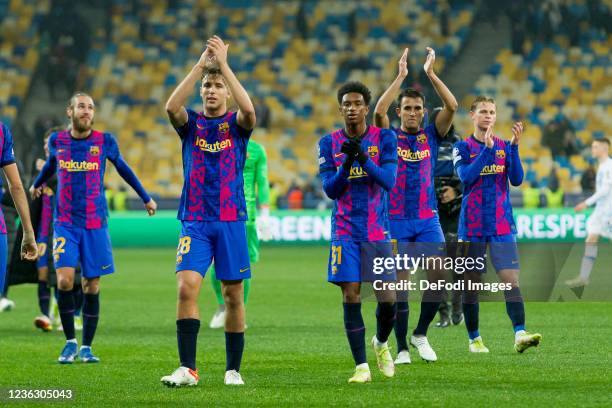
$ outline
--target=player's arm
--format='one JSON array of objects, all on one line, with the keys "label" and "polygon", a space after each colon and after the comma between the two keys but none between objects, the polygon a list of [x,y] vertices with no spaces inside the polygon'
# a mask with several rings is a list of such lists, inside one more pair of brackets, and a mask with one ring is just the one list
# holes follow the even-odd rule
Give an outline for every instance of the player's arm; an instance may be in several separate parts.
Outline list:
[{"label": "player's arm", "polygon": [[4,140],[2,148],[2,155],[0,158],[0,165],[3,169],[8,183],[8,189],[13,200],[17,211],[20,218],[23,231],[23,237],[21,247],[21,258],[28,260],[37,260],[38,252],[35,240],[35,236],[31,220],[27,199],[15,160],[13,149],[13,139],[9,129],[5,125],[1,125],[2,127],[1,131],[4,136]]},{"label": "player's arm", "polygon": [[165,108],[168,116],[172,124],[175,128],[179,128],[185,125],[188,121],[188,114],[184,105],[193,91],[194,87],[201,77],[207,60],[210,56],[210,52],[207,47],[198,61],[187,75],[172,93],[167,102]]},{"label": "player's arm", "polygon": [[595,193],[579,204],[575,208],[576,211],[581,211],[585,209],[590,206],[594,205],[599,199],[608,195],[612,189],[612,171],[604,171],[602,175],[603,179],[603,183],[601,184],[601,188],[598,188]]},{"label": "player's arm", "polygon": [[509,153],[509,164],[508,175],[510,183],[514,186],[520,186],[524,177],[524,172],[519,153],[519,142],[523,130],[523,126],[521,122],[518,122],[513,125],[512,130],[513,137],[508,147]]},{"label": "player's arm", "polygon": [[125,161],[121,155],[116,141],[113,136],[108,135],[107,144],[108,145],[107,152],[107,156],[111,162],[112,162],[120,176],[130,185],[142,200],[149,215],[151,216],[155,214],[157,207],[156,203],[148,194],[142,185],[140,181],[129,165]]},{"label": "player's arm", "polygon": [[265,241],[272,239],[272,227],[270,217],[270,193],[268,175],[267,158],[265,150],[262,145],[257,145],[258,156],[255,167],[255,182],[257,190],[257,195],[260,206],[260,211],[258,216],[256,219],[256,226],[258,237]]},{"label": "player's arm", "polygon": [[2,167],[6,176],[10,193],[13,200],[20,219],[23,231],[23,238],[21,248],[21,258],[32,261],[37,259],[38,253],[33,227],[31,221],[27,199],[16,163],[13,163]]},{"label": "player's arm", "polygon": [[462,183],[466,184],[471,184],[476,181],[487,162],[494,158],[493,140],[491,135],[492,131],[491,126],[487,131],[487,135],[485,136],[486,144],[474,161],[469,164],[469,152],[466,143],[462,141],[456,143],[453,152],[453,162],[458,175]]},{"label": "player's arm", "polygon": [[339,198],[345,190],[348,184],[348,177],[350,173],[350,169],[354,161],[354,157],[347,155],[344,164],[338,169],[336,169],[333,159],[331,147],[331,140],[329,137],[325,137],[319,141],[319,172],[322,182],[323,189],[325,193],[330,199],[334,200]]},{"label": "player's arm", "polygon": [[454,115],[458,107],[457,100],[448,88],[435,73],[433,69],[435,58],[435,52],[431,47],[426,47],[428,52],[424,66],[424,70],[433,86],[437,94],[441,99],[443,103],[443,108],[437,116],[435,123],[436,129],[439,135],[443,137],[447,134],[451,127]]},{"label": "player's arm", "polygon": [[4,139],[2,150],[2,155],[0,158],[0,165],[3,169],[8,183],[8,189],[13,200],[17,211],[20,218],[23,231],[23,237],[21,247],[21,258],[32,261],[37,259],[38,253],[35,237],[30,215],[27,199],[15,160],[13,149],[13,139],[8,127],[2,125],[2,132]]},{"label": "player's arm", "polygon": [[374,122],[375,126],[383,128],[388,128],[389,126],[388,110],[394,99],[398,93],[404,80],[408,74],[407,60],[409,49],[406,47],[398,63],[398,75],[377,102],[374,112]]},{"label": "player's arm", "polygon": [[360,151],[357,159],[363,168],[371,178],[385,190],[390,191],[395,185],[397,173],[397,139],[393,131],[386,130],[381,133],[382,143],[380,161],[380,167],[374,163],[366,152]]},{"label": "player's arm", "polygon": [[42,185],[54,175],[57,169],[57,160],[55,155],[50,155],[44,165],[42,169],[36,178],[30,190],[33,198],[38,198],[42,193]]},{"label": "player's arm", "polygon": [[269,212],[270,198],[270,193],[268,175],[267,157],[265,150],[262,145],[259,149],[259,157],[256,163],[255,174],[255,181],[257,188],[257,194],[258,200],[262,209]]},{"label": "player's arm", "polygon": [[218,64],[222,74],[226,81],[230,92],[239,108],[237,116],[237,122],[243,129],[250,130],[254,128],[256,121],[255,110],[252,102],[246,91],[239,81],[230,67],[227,60],[227,52],[230,45],[224,43],[221,38],[215,35],[207,43]]},{"label": "player's arm", "polygon": [[56,173],[57,167],[57,160],[55,152],[55,134],[52,134],[48,141],[49,156],[43,166],[40,172],[34,181],[32,186],[30,188],[30,193],[32,198],[35,199],[39,197],[42,193],[42,184],[48,180]]}]

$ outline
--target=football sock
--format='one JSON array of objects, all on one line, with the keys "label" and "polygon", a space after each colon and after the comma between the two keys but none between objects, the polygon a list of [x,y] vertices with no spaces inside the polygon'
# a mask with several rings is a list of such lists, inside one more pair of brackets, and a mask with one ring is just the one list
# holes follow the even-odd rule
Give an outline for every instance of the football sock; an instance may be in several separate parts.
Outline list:
[{"label": "football sock", "polygon": [[247,305],[250,290],[251,284],[251,279],[244,279],[243,281],[244,299],[244,303],[246,307],[246,303]]},{"label": "football sock", "polygon": [[361,311],[361,303],[343,303],[344,313],[344,322],[346,333],[353,356],[356,365],[366,363],[365,332],[365,327]]},{"label": "football sock", "polygon": [[226,371],[233,370],[239,372],[244,348],[244,332],[237,333],[229,332],[225,332],[226,348]]},{"label": "football sock", "polygon": [[515,332],[525,329],[525,315],[524,304],[522,296],[519,287],[514,287],[510,290],[504,291],[506,306],[507,313],[510,318]]},{"label": "football sock", "polygon": [[413,334],[418,335],[426,336],[429,325],[435,317],[438,311],[442,294],[442,290],[427,290],[423,295],[423,299],[421,302],[421,308],[418,322]]},{"label": "football sock", "polygon": [[376,338],[380,343],[384,343],[387,341],[390,334],[393,329],[396,318],[397,303],[379,302],[376,309],[377,327]]},{"label": "football sock", "polygon": [[200,326],[200,321],[197,319],[191,319],[180,319],[176,321],[177,330],[178,352],[179,350],[180,365],[196,371],[196,354],[197,338]]},{"label": "football sock", "polygon": [[407,337],[408,328],[409,312],[409,302],[397,302],[397,310],[395,324],[394,326],[397,345],[398,353],[404,350],[408,350]]},{"label": "football sock", "polygon": [[580,277],[585,280],[589,279],[598,251],[597,243],[586,243],[585,250],[581,265],[580,273]]},{"label": "football sock", "polygon": [[75,302],[72,290],[65,291],[60,289],[58,292],[58,307],[63,329],[64,334],[67,340],[75,339],[74,316],[75,306]]},{"label": "football sock", "polygon": [[83,337],[82,346],[91,346],[96,330],[98,324],[100,304],[99,303],[99,293],[95,294],[85,294],[82,312],[83,316]]},{"label": "football sock", "polygon": [[479,331],[479,313],[478,292],[464,292],[463,297],[463,310],[466,327],[470,339],[474,339],[480,336]]},{"label": "football sock", "polygon": [[[7,271],[2,271],[2,273],[0,273],[0,298],[4,297],[7,298],[8,296],[9,288],[8,279],[8,275]],[[2,284],[3,279],[4,279],[4,283]]]},{"label": "football sock", "polygon": [[48,282],[40,280],[38,282],[38,295],[39,307],[42,314],[48,317],[49,315],[50,292],[50,288],[48,286]]},{"label": "football sock", "polygon": [[75,301],[75,316],[80,316],[83,306],[84,301],[83,294],[82,286],[80,284],[78,285],[75,284],[72,291]]},{"label": "football sock", "polygon": [[216,297],[218,306],[219,305],[224,305],[224,301],[222,292],[221,281],[216,279],[216,273],[214,264],[213,264],[210,269],[210,277],[211,285]]}]

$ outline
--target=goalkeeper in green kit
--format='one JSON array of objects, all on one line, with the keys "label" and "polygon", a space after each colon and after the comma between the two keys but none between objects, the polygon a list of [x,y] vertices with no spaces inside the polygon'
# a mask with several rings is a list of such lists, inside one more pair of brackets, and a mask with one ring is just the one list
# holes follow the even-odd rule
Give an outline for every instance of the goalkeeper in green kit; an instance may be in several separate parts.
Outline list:
[{"label": "goalkeeper in green kit", "polygon": [[[266,154],[263,146],[251,139],[248,143],[246,160],[244,170],[244,193],[247,207],[248,219],[246,226],[248,249],[251,266],[259,260],[259,238],[266,240],[271,239],[271,229],[269,213],[269,205],[270,197]],[[210,270],[211,283],[217,299],[218,307],[209,324],[210,328],[223,328],[225,321],[225,307],[221,287],[221,281],[216,279],[214,264]],[[246,306],[250,290],[250,279],[245,279],[243,283],[244,287],[244,302]],[[257,214],[257,197],[259,200],[261,214]]]}]

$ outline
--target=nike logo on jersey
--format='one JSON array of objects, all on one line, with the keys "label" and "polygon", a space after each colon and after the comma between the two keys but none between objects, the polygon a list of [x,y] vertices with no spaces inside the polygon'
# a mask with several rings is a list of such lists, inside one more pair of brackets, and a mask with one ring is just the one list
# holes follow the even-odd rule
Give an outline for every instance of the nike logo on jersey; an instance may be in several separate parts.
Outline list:
[{"label": "nike logo on jersey", "polygon": [[251,268],[249,267],[245,267],[247,268],[242,268],[240,269],[240,273],[243,273],[249,270]]},{"label": "nike logo on jersey", "polygon": [[344,155],[344,153],[337,153],[333,155],[335,156],[333,157],[338,158]]},{"label": "nike logo on jersey", "polygon": [[110,264],[108,265],[102,266],[102,270],[105,270],[111,267],[112,265]]}]

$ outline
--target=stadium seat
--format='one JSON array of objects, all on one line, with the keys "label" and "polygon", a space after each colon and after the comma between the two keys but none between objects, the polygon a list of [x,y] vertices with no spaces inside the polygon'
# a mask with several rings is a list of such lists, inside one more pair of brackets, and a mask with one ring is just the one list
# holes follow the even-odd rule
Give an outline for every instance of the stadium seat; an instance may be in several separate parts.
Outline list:
[{"label": "stadium seat", "polygon": [[[295,17],[298,3],[288,3],[281,8],[266,4],[253,4],[231,0],[225,2],[210,17],[216,20],[216,32],[224,34],[231,43],[230,62],[248,91],[265,101],[272,115],[271,129],[260,136],[270,156],[271,177],[276,178],[285,189],[296,176],[297,168],[306,169],[311,178],[316,176],[317,168],[312,149],[317,139],[340,122],[333,90],[347,78],[339,69],[342,61],[354,55],[345,36],[349,28],[348,20],[351,9],[340,4],[315,1],[306,3],[311,37],[304,42],[295,31]],[[104,100],[104,107],[99,112],[99,120],[108,126],[128,148],[125,154],[140,168],[148,170],[151,157],[167,155],[150,149],[156,141],[169,140],[176,144],[163,109],[165,100],[202,52],[202,44],[191,40],[195,35],[196,6],[205,8],[209,2],[202,0],[187,0],[178,4],[175,10],[169,10],[166,2],[143,1],[150,25],[150,31],[146,42],[140,40],[138,34],[138,16],[132,15],[129,2],[116,2],[112,24],[113,36],[123,38],[122,44],[106,43],[102,31],[96,32],[88,60],[92,68],[87,72],[95,100]],[[372,61],[373,67],[362,70],[358,77],[372,87],[375,92],[381,91],[381,69],[393,70],[400,45],[417,40],[412,46],[413,63],[424,57],[424,45],[436,44],[438,54],[438,69],[458,53],[467,36],[474,14],[473,5],[460,4],[451,9],[450,37],[441,38],[436,8],[426,0],[410,0],[405,2],[395,1],[392,8],[381,0],[359,5],[356,9],[358,32],[369,34],[360,40],[360,51]],[[159,196],[175,196],[180,189],[181,174],[165,175],[159,170],[145,173],[150,179],[145,182]],[[502,62],[491,72],[496,76],[506,72],[508,64]],[[17,52],[19,58],[32,66],[34,56]],[[194,94],[190,106],[195,109],[201,109],[199,98]],[[10,100],[5,88],[0,88],[0,100]],[[151,109],[138,109],[142,104],[151,104]],[[488,81],[485,86],[493,89],[496,83]],[[299,124],[293,135],[287,131]],[[282,157],[286,159],[280,164],[274,163]],[[508,79],[514,75],[514,71],[509,71]],[[513,84],[507,83],[509,91]]]}]

